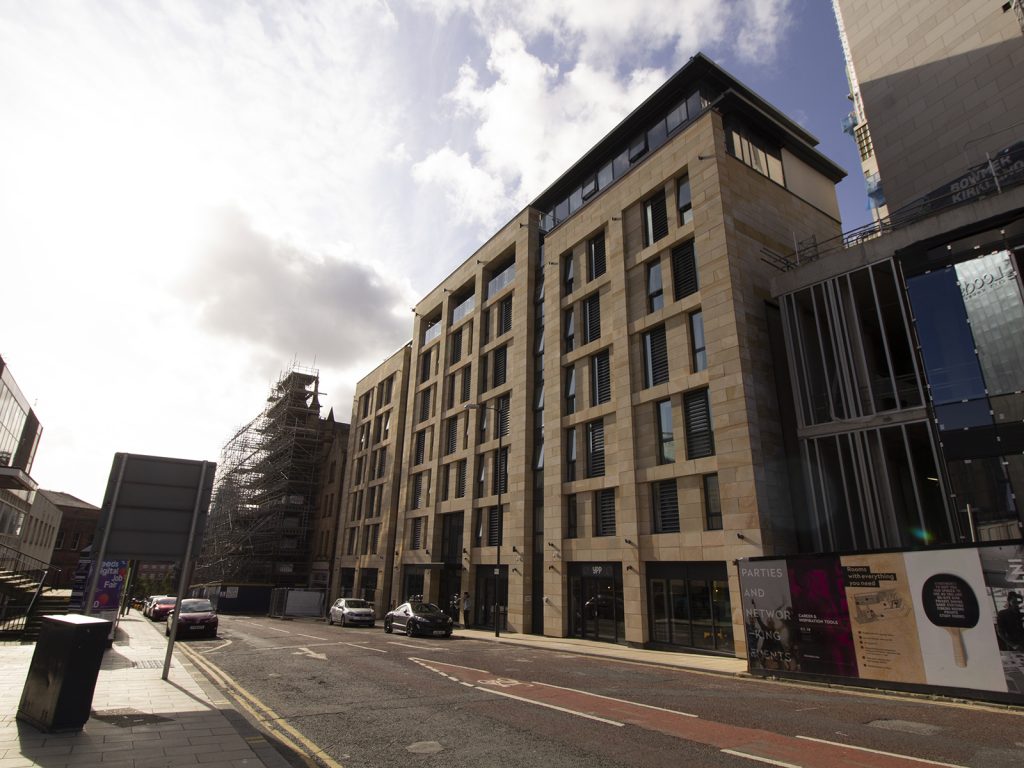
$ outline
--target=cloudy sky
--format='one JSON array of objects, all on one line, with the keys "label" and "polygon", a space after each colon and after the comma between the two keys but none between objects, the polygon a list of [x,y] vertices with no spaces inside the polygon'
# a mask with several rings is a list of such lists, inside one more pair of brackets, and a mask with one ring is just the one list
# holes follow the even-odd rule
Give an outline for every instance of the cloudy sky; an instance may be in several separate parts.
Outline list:
[{"label": "cloudy sky", "polygon": [[0,331],[0,352],[45,426],[32,476],[45,488],[65,491],[99,505],[115,451],[215,460],[225,439],[260,410],[273,380],[293,363],[320,369],[324,404],[347,422],[355,382],[411,338],[411,306],[696,52],[702,51],[819,137],[822,151],[852,173],[840,190],[845,229],[867,221],[854,144],[838,128],[848,108],[840,47],[829,3],[819,0],[306,0],[11,0],[0,4],[0,303],[6,318]]}]

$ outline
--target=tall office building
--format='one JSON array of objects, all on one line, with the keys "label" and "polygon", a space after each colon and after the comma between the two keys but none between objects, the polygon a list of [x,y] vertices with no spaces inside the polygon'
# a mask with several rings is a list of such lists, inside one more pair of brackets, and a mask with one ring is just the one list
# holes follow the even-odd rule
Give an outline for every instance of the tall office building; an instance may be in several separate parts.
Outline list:
[{"label": "tall office building", "polygon": [[897,212],[973,167],[999,161],[1000,152],[1020,141],[1024,106],[1024,79],[1019,76],[1024,60],[1024,11],[1019,0],[909,0],[897,4],[880,0],[832,0],[847,65],[852,110],[845,126],[857,140],[870,199],[875,206],[882,205],[881,216]]},{"label": "tall office building", "polygon": [[405,345],[359,382],[355,391],[349,438],[342,521],[339,525],[333,562],[336,570],[330,597],[361,597],[375,604],[379,613],[387,609],[393,593],[395,538],[398,518],[402,452],[408,415],[407,403],[410,357],[409,347]]},{"label": "tall office building", "polygon": [[[785,420],[789,386],[773,363],[771,337],[780,335],[778,313],[768,292],[773,260],[795,242],[807,254],[840,232],[835,183],[845,174],[815,149],[816,139],[700,54],[687,64],[417,304],[404,388],[405,438],[390,449],[389,462],[401,452],[391,586],[378,605],[421,594],[451,610],[452,595],[471,592],[476,626],[644,645],[742,654],[744,646],[735,558],[792,550],[796,538]],[[364,401],[380,384],[361,385],[352,426],[375,423],[377,400]],[[349,451],[355,467],[350,496],[361,493],[359,465],[372,444],[369,437]],[[348,511],[348,527],[365,526],[366,495]],[[344,551],[366,557],[361,539],[347,538]]]}]

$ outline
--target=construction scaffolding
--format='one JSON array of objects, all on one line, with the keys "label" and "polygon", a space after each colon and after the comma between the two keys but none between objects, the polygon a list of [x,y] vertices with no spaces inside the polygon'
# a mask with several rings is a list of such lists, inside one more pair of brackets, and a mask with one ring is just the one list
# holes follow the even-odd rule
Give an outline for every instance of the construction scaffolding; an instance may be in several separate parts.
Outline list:
[{"label": "construction scaffolding", "polygon": [[222,448],[202,551],[192,583],[267,584],[283,587],[309,584],[309,546],[318,479],[318,450],[326,422],[320,418],[318,370],[294,366],[274,384],[263,412],[236,432]]}]

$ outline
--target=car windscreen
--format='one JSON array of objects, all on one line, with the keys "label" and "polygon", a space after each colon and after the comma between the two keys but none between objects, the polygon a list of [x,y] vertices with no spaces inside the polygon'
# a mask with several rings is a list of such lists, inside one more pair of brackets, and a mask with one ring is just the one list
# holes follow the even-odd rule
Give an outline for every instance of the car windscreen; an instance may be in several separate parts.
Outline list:
[{"label": "car windscreen", "polygon": [[176,602],[176,598],[170,597],[172,598],[162,598],[157,600],[156,603],[159,605],[174,605]]},{"label": "car windscreen", "polygon": [[413,612],[418,614],[425,613],[441,613],[439,607],[434,604],[428,603],[415,603],[411,605]]},{"label": "car windscreen", "polygon": [[350,608],[356,608],[361,609],[370,607],[368,603],[364,600],[354,599],[350,599],[345,601],[344,606]]},{"label": "car windscreen", "polygon": [[196,599],[194,600],[186,600],[182,601],[181,613],[198,612],[205,612],[214,610],[210,600],[202,600]]}]

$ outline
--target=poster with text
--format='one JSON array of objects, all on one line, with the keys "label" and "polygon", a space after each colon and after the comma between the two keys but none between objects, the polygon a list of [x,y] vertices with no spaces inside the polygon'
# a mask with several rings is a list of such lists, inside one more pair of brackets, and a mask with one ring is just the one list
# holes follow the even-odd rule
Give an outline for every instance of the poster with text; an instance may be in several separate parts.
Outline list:
[{"label": "poster with text", "polygon": [[1024,600],[1024,544],[982,548],[979,552],[989,606],[994,616],[994,625],[1000,658],[1008,692],[1024,697]]},{"label": "poster with text", "polygon": [[796,655],[800,671],[807,673],[857,678],[859,674],[856,654],[854,649],[844,584],[843,572],[838,557],[790,558],[787,563],[791,597],[798,635]]},{"label": "poster with text", "polygon": [[847,604],[851,622],[852,639],[861,678],[920,684],[926,683],[911,590],[905,569],[903,552],[845,556],[841,558]]},{"label": "poster with text", "polygon": [[987,594],[978,549],[951,549],[947,550],[907,552],[904,556],[907,579],[912,597],[919,640],[927,684],[1005,692],[1007,688],[994,627],[995,619]]},{"label": "poster with text", "polygon": [[751,669],[800,671],[795,653],[798,634],[793,615],[786,560],[767,560],[754,562],[744,561],[739,562],[744,621],[747,634],[748,662]]}]

